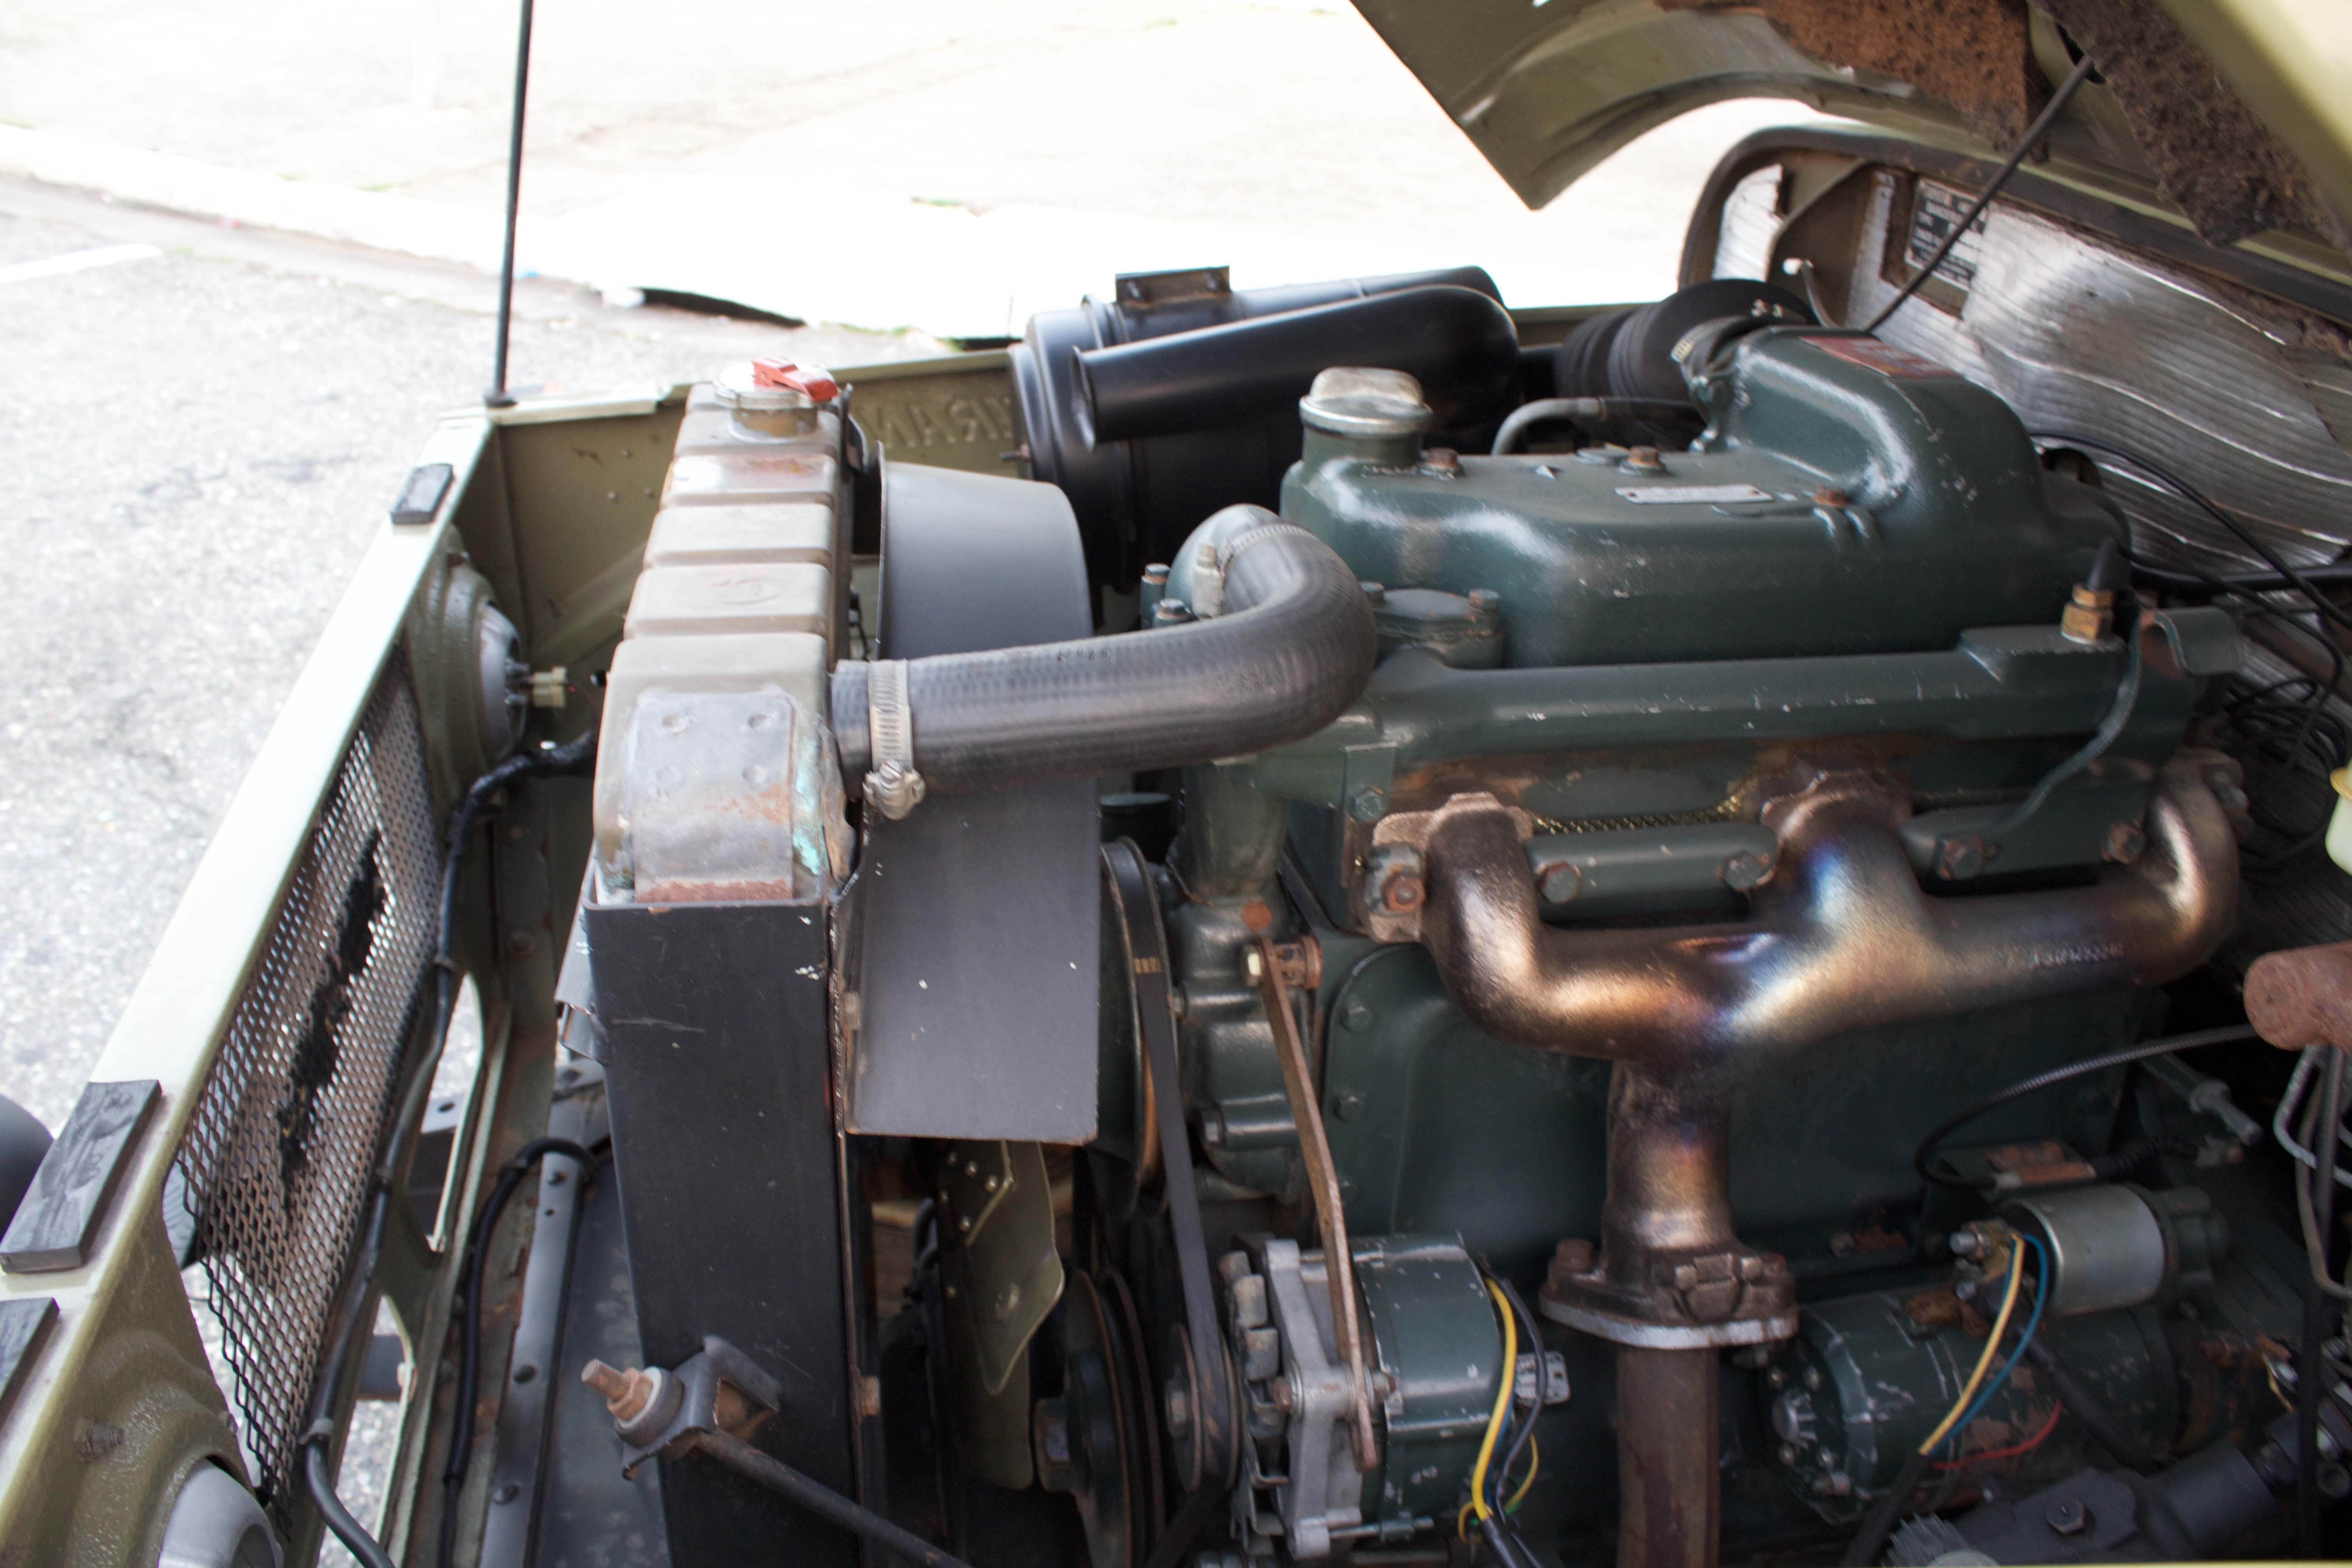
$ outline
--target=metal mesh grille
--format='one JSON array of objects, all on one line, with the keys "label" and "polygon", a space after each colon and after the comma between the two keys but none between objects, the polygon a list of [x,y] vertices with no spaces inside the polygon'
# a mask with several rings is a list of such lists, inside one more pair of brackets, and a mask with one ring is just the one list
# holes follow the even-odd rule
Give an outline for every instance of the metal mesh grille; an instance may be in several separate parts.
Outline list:
[{"label": "metal mesh grille", "polygon": [[286,1522],[289,1477],[332,1300],[356,1242],[367,1185],[434,944],[441,864],[415,705],[404,660],[395,658],[380,679],[312,833],[190,1122],[179,1156],[241,1428],[263,1497]]}]

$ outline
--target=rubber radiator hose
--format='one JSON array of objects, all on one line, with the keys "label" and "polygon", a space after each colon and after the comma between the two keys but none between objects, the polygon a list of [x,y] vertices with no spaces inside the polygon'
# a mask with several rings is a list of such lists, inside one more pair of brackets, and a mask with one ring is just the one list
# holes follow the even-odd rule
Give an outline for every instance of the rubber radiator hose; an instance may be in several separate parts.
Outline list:
[{"label": "rubber radiator hose", "polygon": [[[1023,784],[1179,765],[1249,753],[1301,739],[1329,724],[1360,693],[1371,673],[1377,647],[1371,612],[1356,576],[1328,545],[1259,507],[1241,507],[1217,515],[1246,512],[1255,522],[1223,548],[1222,614],[1189,625],[1030,647],[924,658],[905,662],[905,690],[913,762],[928,794],[966,793]],[[873,764],[868,701],[872,665],[852,661],[835,668],[830,700],[843,773],[854,788]]]}]

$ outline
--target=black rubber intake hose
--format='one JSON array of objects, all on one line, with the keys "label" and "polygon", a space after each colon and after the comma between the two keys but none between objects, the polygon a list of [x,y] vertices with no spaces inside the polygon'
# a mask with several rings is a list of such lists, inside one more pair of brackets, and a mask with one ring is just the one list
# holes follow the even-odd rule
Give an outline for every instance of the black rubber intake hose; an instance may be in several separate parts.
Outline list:
[{"label": "black rubber intake hose", "polygon": [[1438,286],[1407,289],[1079,353],[1076,359],[1081,418],[1095,443],[1181,433],[1288,416],[1322,371],[1337,366],[1364,366],[1407,372],[1418,379],[1441,428],[1494,410],[1506,399],[1517,371],[1520,348],[1510,315],[1496,299],[1470,288]]},{"label": "black rubber intake hose", "polygon": [[[1059,643],[909,660],[906,667],[912,759],[929,794],[966,793],[1023,784],[1193,763],[1244,754],[1302,739],[1331,722],[1362,689],[1373,668],[1377,646],[1371,613],[1357,577],[1327,544],[1261,508],[1243,507],[1257,521],[1223,548],[1222,614],[1192,624]],[[833,717],[844,774],[855,791],[873,763],[868,709],[870,664],[845,661],[831,679]]]}]

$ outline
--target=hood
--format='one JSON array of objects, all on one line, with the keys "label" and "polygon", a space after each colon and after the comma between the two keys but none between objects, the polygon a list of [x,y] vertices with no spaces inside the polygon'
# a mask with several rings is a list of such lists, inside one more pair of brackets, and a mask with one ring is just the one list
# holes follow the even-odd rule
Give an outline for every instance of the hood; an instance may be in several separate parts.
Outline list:
[{"label": "hood", "polygon": [[2352,34],[2336,0],[1355,0],[1361,13],[1526,203],[1538,207],[1633,137],[1689,110],[1725,99],[1777,95],[1956,151],[2004,155],[2084,50],[2097,68],[2049,137],[2049,161],[2037,172],[2182,222],[2218,246],[2269,236],[2267,248],[2305,249],[2305,263],[2336,272],[2352,244]]}]

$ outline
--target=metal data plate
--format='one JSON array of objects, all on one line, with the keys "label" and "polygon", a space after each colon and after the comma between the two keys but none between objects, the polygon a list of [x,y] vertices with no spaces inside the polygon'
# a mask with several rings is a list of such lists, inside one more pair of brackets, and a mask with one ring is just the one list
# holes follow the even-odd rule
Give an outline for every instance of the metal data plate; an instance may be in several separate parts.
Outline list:
[{"label": "metal data plate", "polygon": [[[1096,783],[1085,779],[929,799],[899,822],[869,818],[858,881],[855,972],[859,1007],[848,1068],[848,1130],[860,1133],[1082,1143],[1095,1135],[1099,895]],[[1092,630],[1077,526],[1061,492],[1050,486],[914,465],[887,467],[881,657],[901,658],[1083,638]]]}]

